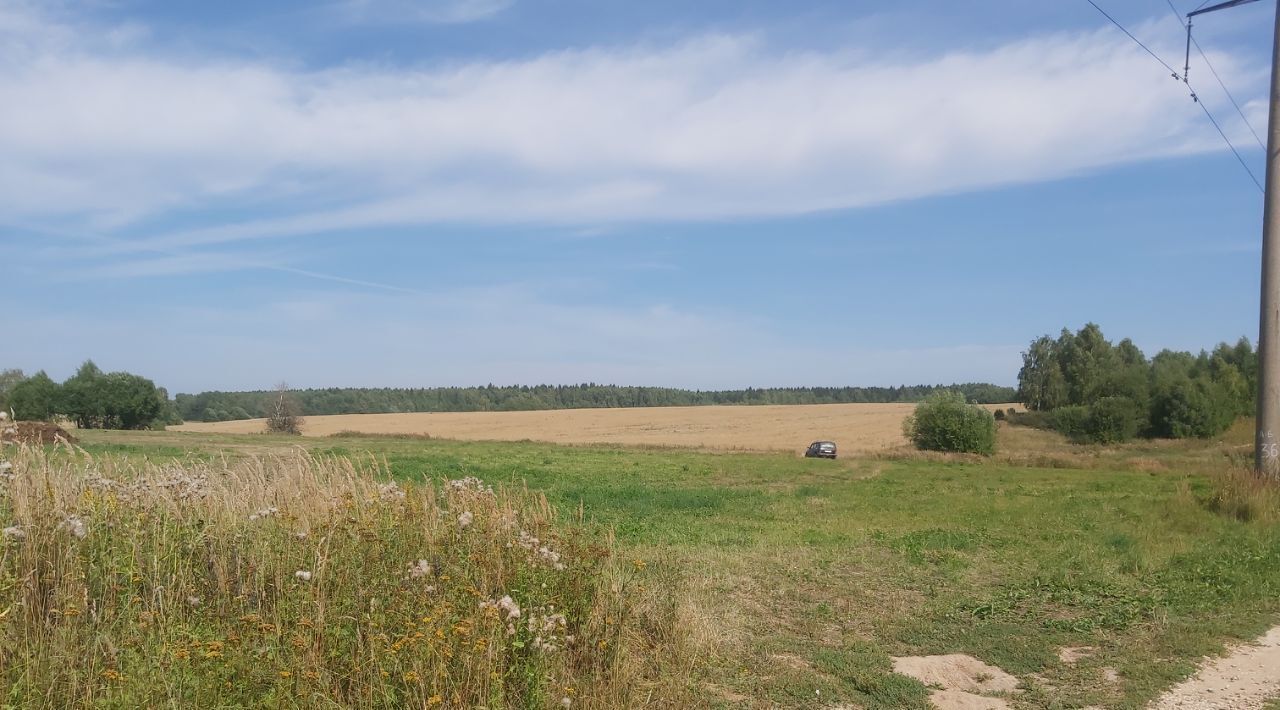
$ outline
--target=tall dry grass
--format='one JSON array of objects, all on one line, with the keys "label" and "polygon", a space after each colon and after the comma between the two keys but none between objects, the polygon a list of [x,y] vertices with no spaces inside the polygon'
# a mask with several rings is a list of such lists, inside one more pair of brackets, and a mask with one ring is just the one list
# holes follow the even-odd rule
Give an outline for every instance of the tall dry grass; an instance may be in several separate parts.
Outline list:
[{"label": "tall dry grass", "polygon": [[0,456],[0,601],[0,671],[6,703],[21,707],[123,706],[140,707],[282,706],[287,707],[624,707],[679,702],[669,663],[683,663],[679,610],[672,581],[640,560],[617,560],[611,538],[575,520],[559,520],[544,497],[524,490],[494,490],[475,479],[403,487],[388,481],[376,464],[297,454],[278,458],[140,465],[70,449],[55,451],[0,449]]},{"label": "tall dry grass", "polygon": [[1270,476],[1260,476],[1253,470],[1252,462],[1241,459],[1215,475],[1208,503],[1210,508],[1222,514],[1247,522],[1256,521],[1264,523],[1280,523],[1280,480]]}]

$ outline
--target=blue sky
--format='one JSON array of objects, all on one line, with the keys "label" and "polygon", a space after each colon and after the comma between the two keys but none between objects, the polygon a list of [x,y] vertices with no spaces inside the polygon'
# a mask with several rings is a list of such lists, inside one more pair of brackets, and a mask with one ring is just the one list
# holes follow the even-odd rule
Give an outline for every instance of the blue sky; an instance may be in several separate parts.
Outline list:
[{"label": "blue sky", "polygon": [[[418,386],[589,381],[708,388],[798,385],[881,385],[979,380],[1013,384],[1025,344],[1038,335],[1095,321],[1113,338],[1131,337],[1146,350],[1199,348],[1256,334],[1261,195],[1181,85],[1085,2],[615,2],[599,0],[361,0],[195,3],[148,0],[0,1],[0,279],[8,305],[0,313],[0,365],[67,377],[83,359],[147,375],[172,392],[294,386]],[[1258,134],[1263,135],[1272,2],[1201,17],[1196,35]],[[1182,32],[1165,0],[1098,0],[1169,63],[1181,65]],[[1264,154],[1199,57],[1193,57],[1191,81],[1260,179]]]}]

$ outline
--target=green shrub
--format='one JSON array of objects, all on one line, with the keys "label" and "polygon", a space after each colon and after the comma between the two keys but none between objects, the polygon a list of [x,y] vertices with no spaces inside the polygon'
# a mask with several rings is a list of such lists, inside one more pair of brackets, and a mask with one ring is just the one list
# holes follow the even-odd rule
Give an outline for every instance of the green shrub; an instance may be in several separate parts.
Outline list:
[{"label": "green shrub", "polygon": [[1074,440],[1083,440],[1086,435],[1086,423],[1089,417],[1089,408],[1081,405],[1071,405],[1057,408],[1048,413],[1051,428]]},{"label": "green shrub", "polygon": [[1083,433],[1079,440],[1095,443],[1121,443],[1132,439],[1144,428],[1145,414],[1141,406],[1132,399],[1125,397],[1103,397],[1090,405],[1083,426]]},{"label": "green shrub", "polygon": [[1006,414],[1004,410],[997,409],[993,413],[995,420],[1000,421],[1006,421]]},{"label": "green shrub", "polygon": [[916,407],[915,412],[904,421],[904,434],[918,449],[949,452],[977,453],[988,455],[994,453],[996,428],[994,414],[978,406],[968,404],[963,394],[950,391],[944,391],[932,395]]},{"label": "green shrub", "polygon": [[1044,411],[1027,411],[1019,412],[1011,409],[1006,412],[1006,420],[1012,425],[1048,430],[1053,428],[1052,423],[1051,413]]},{"label": "green shrub", "polygon": [[1236,408],[1222,388],[1212,381],[1202,378],[1178,378],[1165,383],[1156,394],[1152,401],[1151,420],[1152,433],[1157,436],[1172,438],[1206,438],[1220,434],[1230,427],[1235,417]]}]

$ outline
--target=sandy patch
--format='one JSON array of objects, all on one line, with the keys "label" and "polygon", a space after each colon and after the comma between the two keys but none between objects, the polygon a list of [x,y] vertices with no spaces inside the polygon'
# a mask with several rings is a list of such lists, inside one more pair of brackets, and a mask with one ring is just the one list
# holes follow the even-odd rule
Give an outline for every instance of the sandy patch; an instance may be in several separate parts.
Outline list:
[{"label": "sandy patch", "polygon": [[988,693],[1015,692],[1019,682],[1017,678],[996,667],[964,654],[931,656],[899,657],[893,658],[894,672],[914,678],[927,686],[973,693]]},{"label": "sandy patch", "polygon": [[1079,647],[1065,647],[1059,650],[1059,658],[1062,663],[1069,665],[1074,665],[1084,658],[1091,656],[1096,652],[1096,648],[1088,646],[1083,646]]},{"label": "sandy patch", "polygon": [[1252,643],[1231,649],[1225,657],[1207,660],[1195,675],[1165,693],[1150,706],[1150,710],[1258,710],[1264,707],[1268,699],[1280,696],[1280,625]]},{"label": "sandy patch", "polygon": [[1008,710],[1011,706],[1004,700],[956,690],[934,690],[930,696],[930,702],[940,710]]}]

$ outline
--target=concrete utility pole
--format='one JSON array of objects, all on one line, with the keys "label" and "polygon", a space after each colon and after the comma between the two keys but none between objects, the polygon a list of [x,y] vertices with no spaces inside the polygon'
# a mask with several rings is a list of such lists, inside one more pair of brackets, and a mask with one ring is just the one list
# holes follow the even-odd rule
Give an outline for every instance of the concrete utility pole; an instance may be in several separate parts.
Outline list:
[{"label": "concrete utility pole", "polygon": [[[1280,241],[1280,177],[1280,59],[1280,9],[1277,9],[1273,32],[1273,45],[1264,200],[1259,336],[1258,341],[1258,387],[1256,399],[1255,470],[1258,475],[1280,480]],[[1182,80],[1186,82],[1190,59],[1192,17],[1251,3],[1258,0],[1228,0],[1188,13],[1186,22],[1187,36],[1186,63]]]},{"label": "concrete utility pole", "polygon": [[1280,180],[1280,61],[1280,11],[1277,11],[1273,33],[1273,49],[1265,183],[1258,360],[1257,427],[1255,442],[1255,469],[1259,476],[1280,477],[1280,426],[1280,241]]}]

